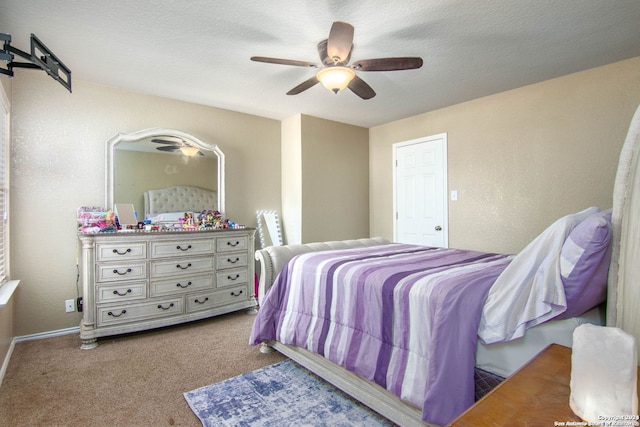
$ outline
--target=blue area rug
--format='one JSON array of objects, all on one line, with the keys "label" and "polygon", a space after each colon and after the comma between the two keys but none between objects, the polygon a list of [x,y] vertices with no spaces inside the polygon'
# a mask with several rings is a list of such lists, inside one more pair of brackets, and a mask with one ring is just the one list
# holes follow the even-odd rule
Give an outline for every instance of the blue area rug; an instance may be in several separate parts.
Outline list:
[{"label": "blue area rug", "polygon": [[205,426],[262,426],[266,427],[309,426],[393,426],[390,422],[353,400],[345,394],[291,361],[284,361],[221,382],[184,393],[185,398],[191,408]]}]

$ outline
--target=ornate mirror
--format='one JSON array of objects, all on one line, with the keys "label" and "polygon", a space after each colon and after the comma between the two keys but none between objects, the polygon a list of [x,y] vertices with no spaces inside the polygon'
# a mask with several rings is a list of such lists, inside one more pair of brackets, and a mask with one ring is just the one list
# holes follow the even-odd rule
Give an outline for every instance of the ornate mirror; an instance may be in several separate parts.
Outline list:
[{"label": "ornate mirror", "polygon": [[184,132],[172,129],[154,128],[127,134],[117,134],[107,142],[106,151],[106,209],[113,209],[115,203],[132,203],[140,220],[146,216],[143,192],[176,186],[192,186],[200,189],[217,192],[217,206],[211,207],[225,214],[225,161],[223,152],[215,145],[208,144]]}]

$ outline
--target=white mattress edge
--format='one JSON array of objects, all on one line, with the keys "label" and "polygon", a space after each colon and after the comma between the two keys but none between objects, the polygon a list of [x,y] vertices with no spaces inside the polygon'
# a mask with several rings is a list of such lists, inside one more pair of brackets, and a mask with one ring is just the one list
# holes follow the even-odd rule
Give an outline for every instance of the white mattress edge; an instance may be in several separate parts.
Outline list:
[{"label": "white mattress edge", "polygon": [[585,323],[604,325],[606,321],[605,305],[603,304],[576,317],[558,320],[551,320],[527,330],[525,336],[511,341],[491,344],[484,344],[479,341],[476,353],[476,367],[495,374],[505,378],[512,374],[550,344],[555,343],[571,347],[573,342],[573,330],[578,326]]}]

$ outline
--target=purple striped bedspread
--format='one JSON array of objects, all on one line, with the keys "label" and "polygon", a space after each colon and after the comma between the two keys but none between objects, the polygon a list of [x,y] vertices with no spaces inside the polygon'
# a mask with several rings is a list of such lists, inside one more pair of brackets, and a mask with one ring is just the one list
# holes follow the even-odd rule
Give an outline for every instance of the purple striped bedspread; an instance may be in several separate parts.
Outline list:
[{"label": "purple striped bedspread", "polygon": [[445,425],[474,403],[474,369],[478,327],[484,301],[492,284],[511,260],[511,256],[453,249],[435,248],[404,244],[391,244],[370,247],[308,253],[297,256],[284,267],[265,297],[253,326],[250,343],[255,345],[270,340],[304,348],[327,358],[360,376],[376,383],[403,399],[422,409],[424,421]]}]

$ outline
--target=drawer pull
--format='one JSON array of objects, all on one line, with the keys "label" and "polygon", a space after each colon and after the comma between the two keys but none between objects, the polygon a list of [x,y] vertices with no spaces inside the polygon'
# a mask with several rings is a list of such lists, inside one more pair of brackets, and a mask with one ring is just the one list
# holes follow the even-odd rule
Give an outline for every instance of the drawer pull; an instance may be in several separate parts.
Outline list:
[{"label": "drawer pull", "polygon": [[240,278],[240,274],[236,274],[235,277],[229,276],[231,275],[227,276],[228,281],[229,280],[230,280],[234,281]]},{"label": "drawer pull", "polygon": [[119,270],[115,269],[113,271],[114,274],[123,275],[125,275],[133,271],[131,270],[133,269],[129,268],[124,272],[120,272]]},{"label": "drawer pull", "polygon": [[109,316],[116,317],[120,317],[125,314],[126,314],[127,311],[123,309],[120,314],[114,314],[114,313],[110,311],[107,313]]},{"label": "drawer pull", "polygon": [[114,290],[113,293],[115,295],[124,296],[132,292],[132,289],[127,289],[127,291],[123,293],[120,293],[118,290]]},{"label": "drawer pull", "polygon": [[176,286],[184,289],[185,288],[186,288],[192,285],[192,282],[190,281],[185,285],[180,284],[182,283],[177,283]]},{"label": "drawer pull", "polygon": [[235,241],[235,243],[231,242],[230,240],[229,242],[228,240],[227,245],[230,246],[234,247],[239,245],[240,243],[239,241]]},{"label": "drawer pull", "polygon": [[240,258],[238,257],[237,256],[235,260],[233,260],[228,258],[226,262],[234,264],[240,261]]},{"label": "drawer pull", "polygon": [[185,270],[192,266],[192,264],[191,263],[187,263],[189,264],[185,267],[179,264],[175,266],[180,269]]},{"label": "drawer pull", "polygon": [[185,248],[181,247],[183,246],[178,245],[176,248],[177,250],[186,251],[192,248],[192,245],[189,245]]},{"label": "drawer pull", "polygon": [[206,303],[209,299],[208,297],[205,297],[205,299],[201,301],[199,298],[196,298],[194,301],[195,303],[202,304]]},{"label": "drawer pull", "polygon": [[235,297],[240,296],[243,292],[243,290],[239,290],[238,292],[233,292],[233,290],[230,294]]},{"label": "drawer pull", "polygon": [[126,255],[126,254],[131,252],[132,250],[129,248],[124,251],[125,252],[120,252],[119,250],[115,249],[113,249],[113,253],[120,255]]},{"label": "drawer pull", "polygon": [[170,303],[169,306],[165,307],[162,306],[162,304],[159,304],[157,307],[158,309],[167,310],[174,306],[174,303]]}]

